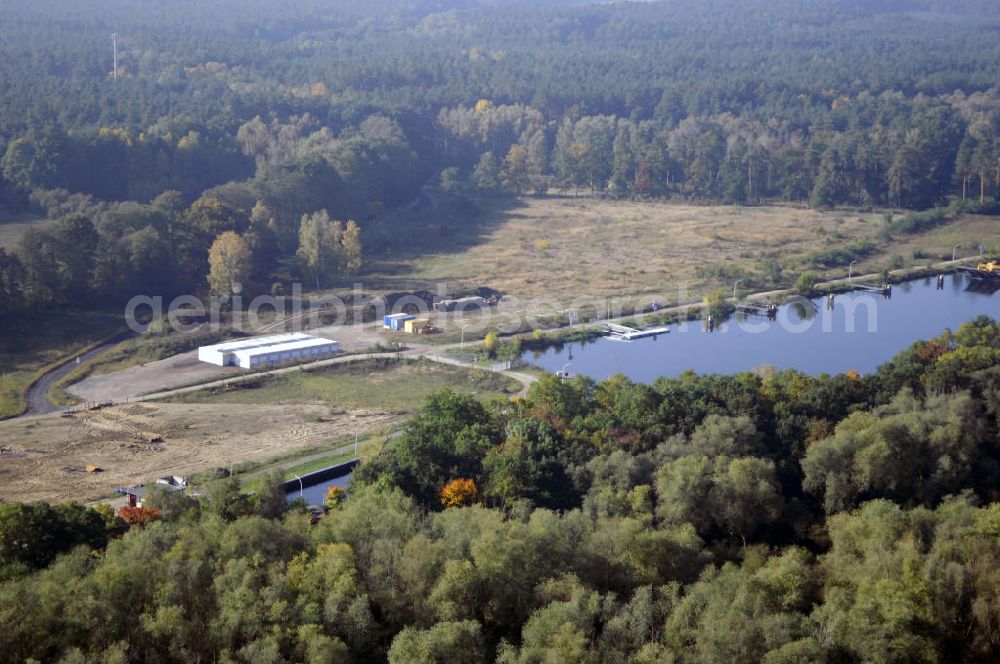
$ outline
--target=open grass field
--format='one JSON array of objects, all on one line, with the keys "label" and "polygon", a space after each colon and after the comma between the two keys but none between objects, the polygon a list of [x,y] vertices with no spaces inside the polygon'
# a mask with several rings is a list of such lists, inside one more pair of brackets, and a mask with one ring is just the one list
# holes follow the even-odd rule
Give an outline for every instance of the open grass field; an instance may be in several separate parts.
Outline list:
[{"label": "open grass field", "polygon": [[891,247],[886,248],[886,253],[899,255],[909,258],[916,252],[935,258],[951,258],[954,245],[960,245],[955,252],[958,257],[977,255],[978,245],[983,244],[992,252],[1000,251],[1000,217],[966,215],[949,224],[934,228],[925,233],[896,238]]},{"label": "open grass field", "polygon": [[327,405],[336,412],[344,409],[361,408],[385,410],[403,415],[415,412],[430,394],[446,388],[483,398],[499,394],[513,394],[522,388],[518,382],[501,375],[441,364],[425,360],[371,360],[332,366],[319,370],[306,370],[277,375],[261,376],[259,380],[240,383],[224,388],[187,393],[173,398],[177,402],[211,404],[287,404],[320,403]]},{"label": "open grass field", "polygon": [[[445,281],[451,289],[486,285],[521,298],[546,298],[564,303],[580,297],[616,296],[654,293],[674,298],[683,283],[694,300],[712,289],[731,289],[735,279],[745,277],[744,289],[756,282],[777,287],[764,276],[769,264],[782,266],[784,285],[790,285],[804,268],[803,259],[811,254],[845,246],[865,238],[876,245],[874,252],[861,260],[856,269],[870,271],[884,268],[896,254],[910,260],[914,247],[950,257],[953,243],[1000,244],[1000,224],[993,218],[967,216],[923,235],[879,240],[879,230],[885,225],[881,215],[775,206],[750,207],[703,206],[650,202],[614,201],[585,198],[525,199],[504,209],[487,211],[460,239],[438,238],[433,248],[409,254],[403,249],[370,262],[367,280],[372,287],[390,289],[421,287]],[[845,267],[819,271],[824,276],[841,276]]]}]

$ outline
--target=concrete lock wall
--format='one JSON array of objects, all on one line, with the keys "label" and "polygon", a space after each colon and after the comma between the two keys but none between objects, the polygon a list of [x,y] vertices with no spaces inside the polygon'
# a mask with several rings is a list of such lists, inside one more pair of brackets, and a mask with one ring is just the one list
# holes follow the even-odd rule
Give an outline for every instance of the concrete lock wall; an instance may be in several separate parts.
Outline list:
[{"label": "concrete lock wall", "polygon": [[359,462],[359,460],[356,459],[332,466],[301,476],[301,486],[299,478],[285,481],[283,486],[286,494],[290,494],[299,492],[300,486],[307,488],[314,486],[319,483],[332,480],[350,474]]}]

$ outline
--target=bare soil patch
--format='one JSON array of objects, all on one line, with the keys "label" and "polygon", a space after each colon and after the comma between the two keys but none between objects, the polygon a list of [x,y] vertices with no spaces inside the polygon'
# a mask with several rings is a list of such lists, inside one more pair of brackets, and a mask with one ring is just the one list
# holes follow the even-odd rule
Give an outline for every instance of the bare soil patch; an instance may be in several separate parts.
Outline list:
[{"label": "bare soil patch", "polygon": [[110,373],[92,374],[67,388],[68,393],[84,402],[120,402],[143,394],[201,382],[207,382],[238,374],[244,371],[236,367],[222,367],[199,361],[197,357],[197,351],[190,351],[172,357],[131,367]]},{"label": "bare soil patch", "polygon": [[[0,499],[11,501],[45,500],[55,502],[70,500],[88,501],[112,494],[117,487],[146,482],[165,475],[186,475],[213,467],[227,467],[236,461],[260,461],[319,446],[359,433],[365,435],[401,421],[402,413],[361,409],[332,411],[325,405],[185,404],[155,404],[124,405],[60,416],[56,415],[0,422]],[[102,471],[86,473],[87,466],[96,466]]]}]

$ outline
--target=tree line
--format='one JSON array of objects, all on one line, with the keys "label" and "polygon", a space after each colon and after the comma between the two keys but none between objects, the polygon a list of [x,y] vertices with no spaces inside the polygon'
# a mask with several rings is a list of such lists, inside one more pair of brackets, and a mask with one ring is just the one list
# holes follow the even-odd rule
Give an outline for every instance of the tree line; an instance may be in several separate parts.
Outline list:
[{"label": "tree line", "polygon": [[621,198],[682,197],[695,200],[746,203],[781,200],[821,207],[847,206],[925,209],[954,199],[970,210],[993,211],[1000,188],[1000,107],[996,89],[967,96],[960,93],[944,98],[906,98],[898,94],[862,95],[832,100],[837,119],[832,126],[797,127],[794,123],[736,115],[689,116],[676,123],[625,118],[612,115],[586,115],[547,122],[537,109],[520,105],[495,106],[487,100],[440,111],[437,124],[447,133],[448,156],[457,164],[442,174],[442,184],[454,188],[464,184],[479,190],[517,194],[548,191],[551,187]]},{"label": "tree line", "polygon": [[287,506],[279,476],[264,478],[247,494],[233,477],[210,483],[199,498],[156,490],[142,512],[17,503],[0,506],[0,647],[11,661],[421,662],[768,662],[993,662],[1000,651],[997,566],[1000,561],[997,431],[1000,325],[984,317],[908,349],[870,375],[808,376],[791,371],[663,378],[644,386],[619,377],[605,381],[541,379],[525,397],[485,402],[448,392],[433,395],[402,432],[356,471],[347,496],[330,494],[331,511],[313,526],[301,503]]},{"label": "tree line", "polygon": [[439,110],[432,126],[435,149],[417,153],[402,124],[383,115],[373,115],[338,136],[309,113],[267,123],[257,116],[209,142],[193,129],[181,137],[131,135],[124,130],[103,128],[95,135],[70,138],[53,130],[12,140],[0,162],[10,206],[42,208],[29,193],[63,189],[100,199],[147,201],[167,190],[178,190],[190,201],[211,185],[251,178],[249,185],[273,190],[274,205],[295,205],[294,196],[325,197],[356,218],[369,218],[412,199],[424,178],[437,170],[439,183],[453,190],[463,185],[485,192],[543,193],[554,187],[618,197],[685,197],[698,200],[746,203],[781,199],[825,208],[839,205],[924,209],[956,198],[972,209],[993,210],[1000,187],[1000,93],[995,89],[937,97],[863,93],[833,99],[830,123],[811,127],[775,117],[768,119],[730,114],[687,116],[677,122],[573,113],[549,121],[540,110],[523,104],[498,105],[489,100]]},{"label": "tree line", "polygon": [[186,293],[214,294],[227,298],[235,293],[281,295],[286,283],[306,278],[318,288],[336,285],[362,267],[362,232],[355,220],[333,220],[326,209],[303,213],[300,218],[279,217],[264,201],[256,200],[248,211],[212,196],[202,197],[186,207],[179,192],[166,192],[146,205],[133,203],[93,205],[91,199],[55,194],[53,203],[83,210],[64,215],[46,228],[28,228],[14,253],[0,248],[0,314],[5,328],[30,327],[32,319],[54,306],[97,307],[139,294],[162,296]]}]

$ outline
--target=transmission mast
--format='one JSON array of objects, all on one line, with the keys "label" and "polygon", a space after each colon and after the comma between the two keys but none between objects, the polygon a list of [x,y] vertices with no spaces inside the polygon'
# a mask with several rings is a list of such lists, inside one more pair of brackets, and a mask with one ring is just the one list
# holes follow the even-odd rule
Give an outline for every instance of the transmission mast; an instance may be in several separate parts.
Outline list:
[{"label": "transmission mast", "polygon": [[112,33],[111,37],[113,44],[113,79],[117,80],[118,76],[118,54],[117,33]]}]

